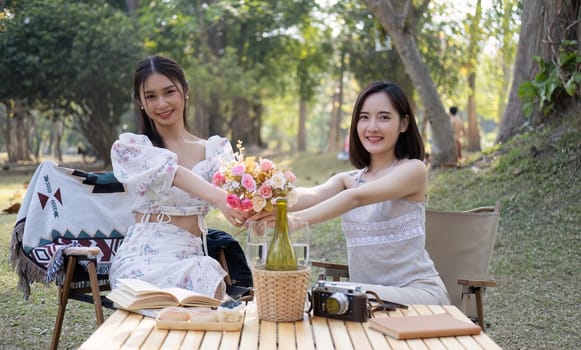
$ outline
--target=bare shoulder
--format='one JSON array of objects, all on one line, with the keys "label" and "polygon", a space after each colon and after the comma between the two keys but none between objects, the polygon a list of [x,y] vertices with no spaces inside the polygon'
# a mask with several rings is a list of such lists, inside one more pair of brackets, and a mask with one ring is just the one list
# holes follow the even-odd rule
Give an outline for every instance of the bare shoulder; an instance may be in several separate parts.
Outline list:
[{"label": "bare shoulder", "polygon": [[401,169],[406,171],[407,172],[411,172],[424,175],[427,174],[427,168],[424,162],[421,161],[417,159],[406,159],[398,161],[401,168]]}]

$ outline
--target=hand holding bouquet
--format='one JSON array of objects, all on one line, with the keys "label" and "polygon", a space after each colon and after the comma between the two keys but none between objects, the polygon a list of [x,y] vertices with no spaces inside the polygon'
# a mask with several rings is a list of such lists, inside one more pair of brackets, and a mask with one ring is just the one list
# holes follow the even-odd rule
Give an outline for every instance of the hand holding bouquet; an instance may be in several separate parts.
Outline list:
[{"label": "hand holding bouquet", "polygon": [[212,183],[228,192],[227,201],[229,206],[236,209],[258,213],[263,210],[270,211],[274,210],[274,204],[277,198],[286,197],[289,206],[293,205],[297,199],[295,187],[296,177],[290,169],[286,168],[278,168],[275,163],[270,160],[265,158],[245,157],[243,153],[242,141],[238,141],[237,146],[238,151],[234,155],[234,160],[223,164],[217,172],[213,175]]}]

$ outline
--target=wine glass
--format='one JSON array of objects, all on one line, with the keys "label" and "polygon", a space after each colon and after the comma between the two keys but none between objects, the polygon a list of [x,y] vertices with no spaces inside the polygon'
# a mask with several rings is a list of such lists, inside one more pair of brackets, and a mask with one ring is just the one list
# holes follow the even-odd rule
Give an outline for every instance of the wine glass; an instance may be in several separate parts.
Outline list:
[{"label": "wine glass", "polygon": [[248,262],[251,266],[264,265],[266,262],[268,244],[272,236],[273,228],[268,226],[265,221],[248,221],[246,254]]},{"label": "wine glass", "polygon": [[299,222],[293,222],[293,229],[289,232],[291,241],[293,246],[296,259],[299,266],[302,265],[306,266],[309,262],[310,246],[310,240],[311,230],[309,224],[306,222],[303,221]]}]

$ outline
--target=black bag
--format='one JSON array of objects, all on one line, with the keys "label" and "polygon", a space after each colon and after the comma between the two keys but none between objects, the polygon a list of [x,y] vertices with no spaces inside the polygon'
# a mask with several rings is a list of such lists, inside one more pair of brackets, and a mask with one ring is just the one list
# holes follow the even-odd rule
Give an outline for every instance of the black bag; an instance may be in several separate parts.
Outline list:
[{"label": "black bag", "polygon": [[239,243],[229,234],[220,230],[209,228],[207,236],[208,255],[219,261],[218,253],[220,248],[223,249],[232,284],[231,286],[227,286],[227,294],[236,299],[246,295],[251,291],[253,284],[251,271],[248,265],[246,257]]}]

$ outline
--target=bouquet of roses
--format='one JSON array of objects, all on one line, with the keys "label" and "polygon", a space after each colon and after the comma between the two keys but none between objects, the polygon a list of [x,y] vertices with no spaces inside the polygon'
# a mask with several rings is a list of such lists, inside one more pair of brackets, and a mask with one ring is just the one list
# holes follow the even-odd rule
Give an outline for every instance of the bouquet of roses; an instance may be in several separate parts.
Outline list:
[{"label": "bouquet of roses", "polygon": [[288,205],[291,206],[296,202],[297,198],[295,187],[296,177],[290,169],[286,168],[277,168],[274,162],[265,158],[245,157],[243,153],[242,141],[238,141],[237,146],[238,151],[234,155],[234,160],[221,165],[220,169],[213,176],[212,183],[228,192],[227,201],[230,207],[248,211],[252,210],[257,213],[263,210],[269,211],[273,210],[276,199],[283,197],[287,198]]}]

